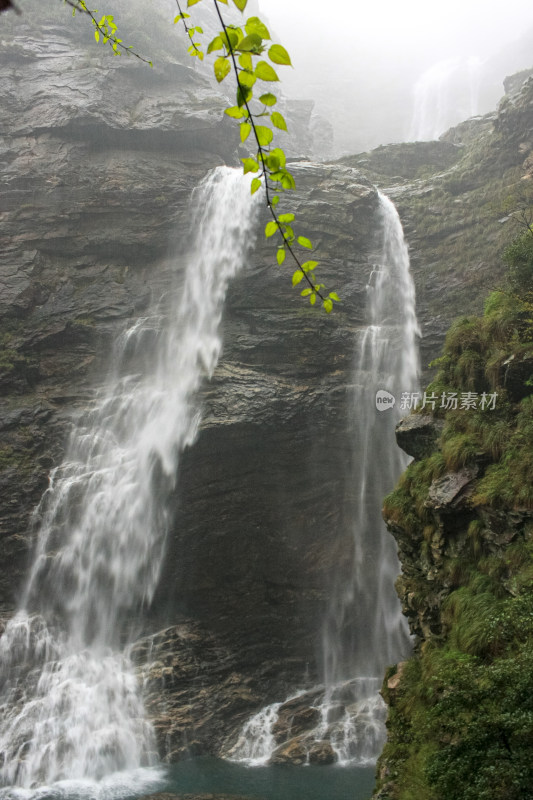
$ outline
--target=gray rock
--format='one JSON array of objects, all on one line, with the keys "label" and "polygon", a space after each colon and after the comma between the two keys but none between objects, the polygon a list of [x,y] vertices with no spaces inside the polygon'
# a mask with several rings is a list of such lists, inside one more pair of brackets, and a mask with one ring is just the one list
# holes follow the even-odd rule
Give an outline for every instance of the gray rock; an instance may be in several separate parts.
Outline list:
[{"label": "gray rock", "polygon": [[443,428],[443,421],[436,418],[430,415],[418,414],[411,414],[401,420],[396,427],[396,439],[397,443],[402,450],[416,459],[419,460],[426,457],[431,454],[434,450]]},{"label": "gray rock", "polygon": [[290,764],[298,766],[306,764],[308,759],[308,747],[299,739],[295,738],[277,748],[274,752],[270,760],[270,764]]},{"label": "gray rock", "polygon": [[456,509],[466,501],[467,490],[475,479],[478,473],[478,467],[465,467],[456,472],[446,474],[432,482],[425,505],[429,508],[436,510]]},{"label": "gray rock", "polygon": [[309,748],[309,763],[313,765],[331,765],[337,761],[337,757],[329,741],[317,741]]}]

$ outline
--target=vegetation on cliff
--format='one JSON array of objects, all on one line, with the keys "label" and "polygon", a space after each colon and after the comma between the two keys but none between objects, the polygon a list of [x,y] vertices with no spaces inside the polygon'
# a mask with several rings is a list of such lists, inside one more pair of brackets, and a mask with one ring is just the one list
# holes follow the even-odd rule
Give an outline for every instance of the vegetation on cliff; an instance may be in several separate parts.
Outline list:
[{"label": "vegetation on cliff", "polygon": [[[506,250],[505,261],[510,269],[506,287],[488,296],[483,317],[460,318],[449,330],[436,378],[426,391],[426,398],[437,397],[432,413],[434,429],[439,431],[438,448],[410,465],[395,491],[385,499],[384,516],[398,543],[404,573],[397,585],[417,640],[415,657],[388,673],[383,692],[389,706],[389,739],[379,765],[379,798],[406,800],[524,800],[533,797],[533,764],[530,757],[533,732],[533,485],[533,235],[529,229]],[[445,408],[453,393],[478,399],[472,407]],[[482,396],[496,395],[495,407],[479,402]]]}]

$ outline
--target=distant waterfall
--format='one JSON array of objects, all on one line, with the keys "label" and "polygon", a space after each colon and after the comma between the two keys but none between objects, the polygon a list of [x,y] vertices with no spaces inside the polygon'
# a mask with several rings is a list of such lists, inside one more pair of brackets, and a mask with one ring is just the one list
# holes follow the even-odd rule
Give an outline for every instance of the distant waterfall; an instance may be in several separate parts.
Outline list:
[{"label": "distant waterfall", "polygon": [[464,120],[479,114],[479,100],[482,63],[478,57],[471,57],[464,61],[458,58],[439,61],[424,72],[415,84],[413,91],[413,113],[411,127],[408,136],[408,141],[426,141],[435,140],[449,128]]},{"label": "distant waterfall", "polygon": [[[354,562],[350,579],[336,588],[324,629],[323,644],[326,691],[322,708],[323,732],[331,741],[340,761],[353,760],[365,762],[378,755],[384,740],[383,707],[378,694],[385,667],[401,658],[409,651],[408,629],[393,584],[400,570],[394,540],[385,527],[381,514],[383,498],[394,486],[410,459],[395,444],[395,426],[401,415],[400,394],[416,390],[418,375],[417,326],[414,285],[409,270],[409,257],[399,216],[392,202],[379,193],[382,246],[378,261],[372,268],[367,286],[367,311],[369,324],[359,335],[354,373],[353,414],[355,420],[353,478],[356,513],[353,523],[354,541]],[[337,717],[340,695],[346,710],[341,722],[328,729],[327,723],[333,706]],[[390,402],[379,403],[383,397]]]},{"label": "distant waterfall", "polygon": [[211,173],[197,192],[194,220],[195,239],[188,262],[184,285],[177,301],[163,299],[157,308],[126,331],[117,345],[110,379],[91,409],[82,416],[70,439],[65,460],[53,473],[37,514],[41,521],[35,557],[20,610],[9,623],[0,641],[1,690],[0,755],[0,785],[32,788],[60,781],[97,781],[113,773],[135,770],[157,762],[154,733],[145,716],[142,698],[128,653],[129,629],[136,612],[151,601],[158,581],[169,523],[167,499],[175,483],[180,451],[195,438],[199,420],[197,393],[203,379],[213,373],[222,347],[218,331],[228,280],[242,267],[252,232],[254,212],[248,182],[238,171],[223,167]]},{"label": "distant waterfall", "polygon": [[[395,444],[395,426],[400,418],[401,393],[416,391],[418,379],[417,337],[419,333],[415,312],[415,291],[409,268],[409,256],[399,216],[392,202],[379,192],[380,249],[370,270],[367,288],[367,325],[358,335],[354,365],[354,386],[352,394],[353,442],[352,484],[354,493],[353,545],[352,566],[348,579],[341,579],[334,588],[323,631],[324,685],[307,691],[310,709],[319,717],[318,725],[303,735],[302,740],[309,753],[315,743],[330,743],[339,763],[371,764],[381,752],[385,738],[385,706],[379,694],[385,667],[404,657],[410,650],[408,627],[393,585],[400,570],[394,540],[385,527],[381,514],[383,497],[392,489],[410,459]],[[277,745],[273,733],[281,704],[277,703],[262,710],[246,724],[229,757],[252,764],[267,762]],[[385,396],[390,402],[380,405],[378,398]]]}]

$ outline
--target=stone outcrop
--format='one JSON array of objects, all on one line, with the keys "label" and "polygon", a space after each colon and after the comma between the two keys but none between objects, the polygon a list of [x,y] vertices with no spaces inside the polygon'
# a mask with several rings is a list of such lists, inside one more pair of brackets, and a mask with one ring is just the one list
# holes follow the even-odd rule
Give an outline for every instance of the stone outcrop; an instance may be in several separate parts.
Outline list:
[{"label": "stone outcrop", "polygon": [[396,440],[401,449],[409,455],[416,459],[419,459],[431,454],[435,448],[438,439],[442,430],[442,422],[430,415],[421,414],[411,414],[401,420],[396,428]]}]

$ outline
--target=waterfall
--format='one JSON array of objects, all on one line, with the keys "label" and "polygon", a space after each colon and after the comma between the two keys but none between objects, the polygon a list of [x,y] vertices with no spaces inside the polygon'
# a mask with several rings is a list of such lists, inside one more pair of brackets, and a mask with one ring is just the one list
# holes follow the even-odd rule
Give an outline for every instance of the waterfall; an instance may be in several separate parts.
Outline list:
[{"label": "waterfall", "polygon": [[166,296],[121,336],[114,351],[109,381],[72,432],[64,461],[53,473],[36,515],[40,523],[35,555],[20,610],[8,624],[0,642],[1,685],[0,760],[0,785],[30,788],[62,781],[100,781],[115,773],[137,770],[157,762],[154,730],[145,715],[141,693],[129,655],[135,615],[151,601],[157,584],[169,526],[168,499],[176,480],[180,451],[194,440],[199,424],[198,393],[202,380],[213,373],[222,347],[218,331],[228,281],[244,263],[252,233],[254,214],[248,182],[239,171],[223,167],[213,171],[196,192],[193,220],[194,237],[182,290]]},{"label": "waterfall", "polygon": [[465,60],[454,58],[437,62],[424,72],[416,82],[413,91],[414,106],[411,126],[407,139],[411,141],[424,141],[435,140],[450,127],[466,119],[479,114],[479,102],[482,62],[478,57],[472,56]]},{"label": "waterfall", "polygon": [[[401,416],[400,403],[401,393],[416,391],[418,379],[417,337],[419,333],[415,312],[415,291],[409,268],[408,251],[398,213],[391,200],[379,192],[379,250],[371,266],[367,287],[367,325],[359,332],[354,361],[354,384],[352,394],[353,448],[352,483],[354,493],[353,548],[351,567],[347,578],[341,578],[333,591],[323,630],[324,687],[309,689],[307,707],[319,717],[318,724],[301,737],[302,744],[309,750],[318,743],[329,742],[338,762],[363,764],[375,762],[384,744],[386,710],[379,693],[385,667],[398,661],[410,651],[409,633],[394,586],[399,567],[394,540],[387,531],[381,516],[382,500],[394,485],[410,459],[395,444],[395,426]],[[260,753],[261,764],[270,758],[278,744],[272,734],[277,715],[284,705],[277,703],[260,712],[245,725],[238,743],[229,756],[253,764],[255,754]]]},{"label": "waterfall", "polygon": [[[367,325],[359,335],[355,365],[355,384],[352,398],[354,425],[352,484],[355,492],[354,543],[353,567],[348,580],[340,583],[333,595],[323,634],[324,669],[326,690],[322,707],[323,724],[340,761],[370,761],[378,755],[384,741],[384,709],[378,694],[385,668],[408,653],[410,644],[407,624],[393,585],[399,569],[394,540],[386,530],[381,514],[382,500],[394,486],[410,459],[395,444],[395,426],[401,416],[400,401],[402,392],[414,392],[418,377],[418,354],[416,340],[419,333],[415,312],[415,292],[410,272],[408,251],[398,213],[389,198],[379,192],[381,247],[377,263],[372,266],[367,286]],[[331,730],[325,724],[340,703],[346,712]]]}]

